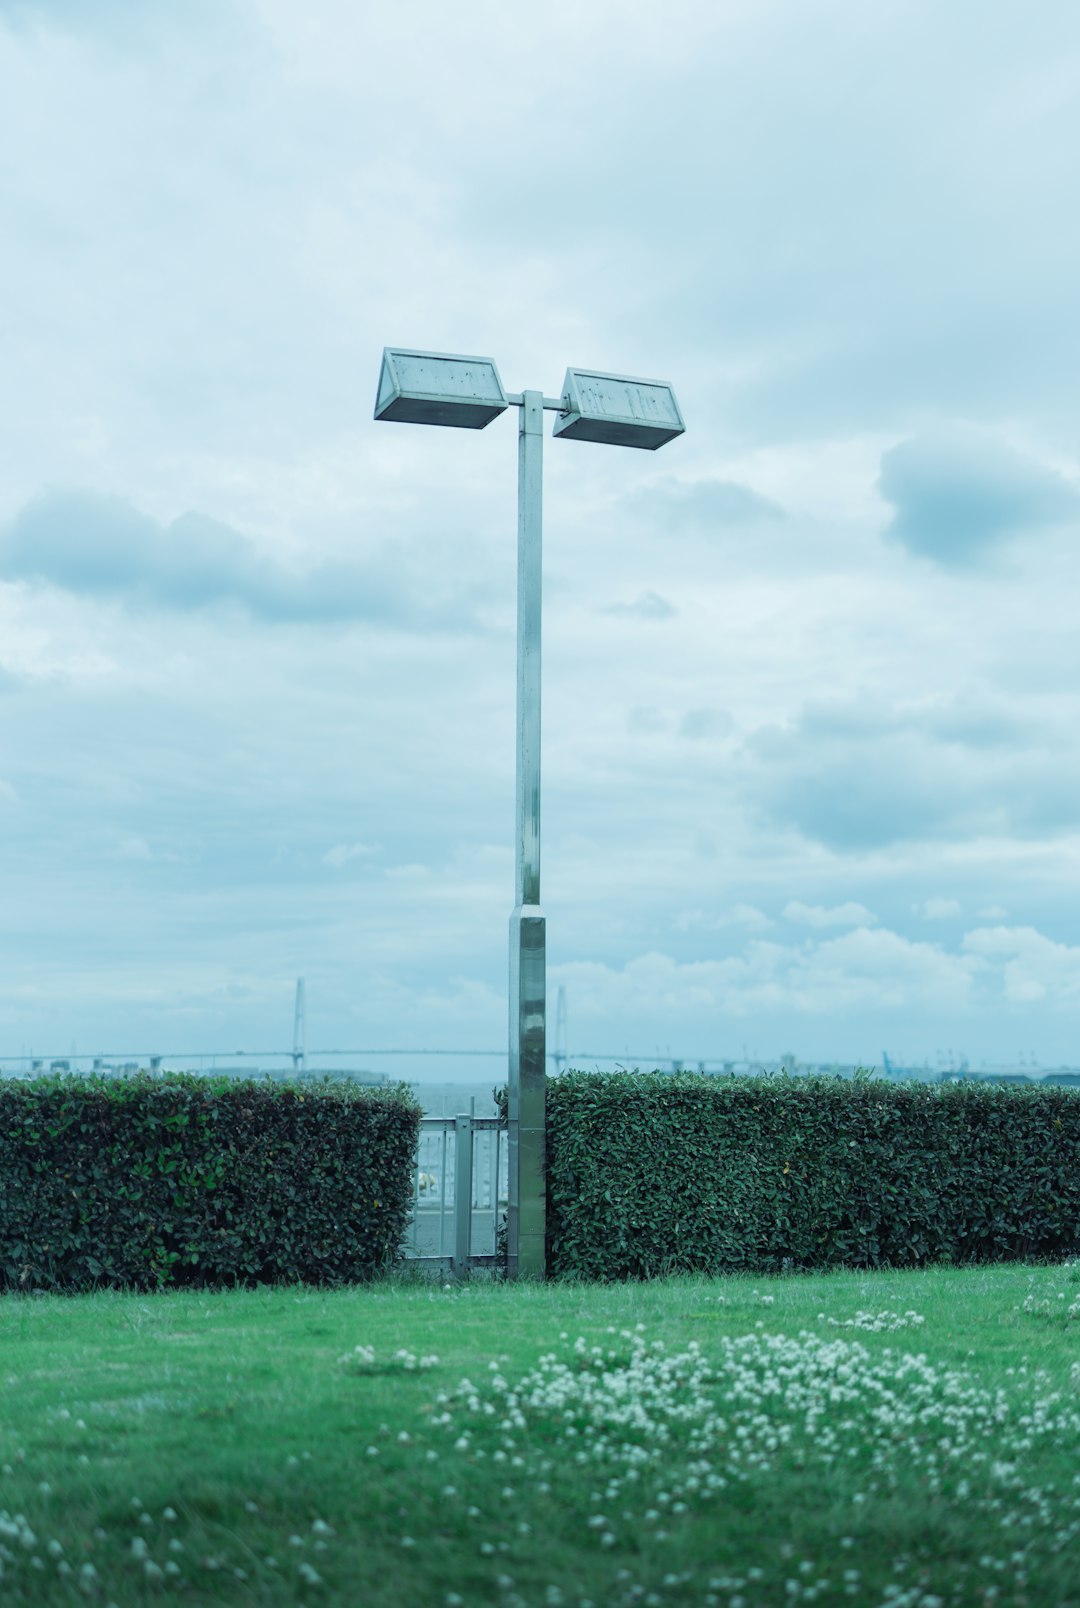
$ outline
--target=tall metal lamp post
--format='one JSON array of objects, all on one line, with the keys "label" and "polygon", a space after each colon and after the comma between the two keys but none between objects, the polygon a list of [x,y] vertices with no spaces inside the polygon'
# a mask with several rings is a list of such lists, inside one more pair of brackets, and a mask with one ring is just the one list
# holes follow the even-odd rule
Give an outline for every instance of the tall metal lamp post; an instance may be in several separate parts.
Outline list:
[{"label": "tall metal lamp post", "polygon": [[508,1115],[509,1135],[508,1265],[510,1277],[543,1278],[545,1270],[546,952],[545,918],[540,906],[541,580],[543,410],[557,412],[553,436],[656,450],[686,428],[669,384],[569,368],[560,398],[550,398],[535,390],[506,393],[494,361],[485,358],[385,348],[375,411],[375,419],[480,430],[511,406],[519,408],[517,649],[516,902],[510,919]]}]

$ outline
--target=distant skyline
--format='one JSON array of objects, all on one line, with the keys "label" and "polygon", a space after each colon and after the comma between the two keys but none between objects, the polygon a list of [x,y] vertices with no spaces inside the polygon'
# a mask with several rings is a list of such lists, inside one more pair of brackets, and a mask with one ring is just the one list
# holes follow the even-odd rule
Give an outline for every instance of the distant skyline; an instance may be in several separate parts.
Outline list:
[{"label": "distant skyline", "polygon": [[515,442],[512,414],[474,434],[372,421],[384,344],[492,355],[508,387],[557,391],[568,364],[671,380],[688,432],[659,453],[545,442],[544,850],[550,998],[568,989],[571,1050],[669,1047],[673,1055],[919,1063],[947,1047],[975,1062],[1080,1063],[1080,317],[1080,222],[1071,203],[1080,137],[1080,13],[1066,0],[1021,10],[1000,0],[675,0],[663,7],[553,0],[528,16],[495,0],[385,7],[352,0],[0,1],[0,964],[0,1052],[291,1045],[294,978],[307,978],[309,1043],[501,1048],[506,1036],[506,941],[513,895]]}]

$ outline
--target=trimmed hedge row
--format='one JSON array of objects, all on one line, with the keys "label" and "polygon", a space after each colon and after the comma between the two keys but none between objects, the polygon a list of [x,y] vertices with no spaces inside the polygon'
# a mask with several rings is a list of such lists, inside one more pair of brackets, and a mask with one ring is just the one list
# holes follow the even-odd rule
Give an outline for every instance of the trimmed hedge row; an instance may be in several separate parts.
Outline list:
[{"label": "trimmed hedge row", "polygon": [[171,1074],[164,1079],[142,1075],[122,1079],[76,1076],[0,1082],[0,1289],[78,1291],[99,1287],[213,1286],[285,1281],[331,1284],[365,1280],[395,1260],[409,1214],[420,1111],[406,1087],[372,1089],[344,1084],[273,1085]]},{"label": "trimmed hedge row", "polygon": [[1064,1256],[1080,1248],[1080,1093],[1066,1089],[961,1084],[936,1086],[804,1077],[709,1078],[698,1075],[568,1073],[549,1082],[547,1096],[548,1274],[611,1280],[681,1271],[710,1273],[839,1267],[913,1266],[942,1261],[965,1263]]}]

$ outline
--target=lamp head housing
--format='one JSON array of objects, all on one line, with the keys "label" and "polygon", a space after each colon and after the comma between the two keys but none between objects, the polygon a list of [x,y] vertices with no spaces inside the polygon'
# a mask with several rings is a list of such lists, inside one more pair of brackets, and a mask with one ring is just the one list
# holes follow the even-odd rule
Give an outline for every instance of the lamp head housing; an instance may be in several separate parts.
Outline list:
[{"label": "lamp head housing", "polygon": [[482,428],[507,409],[508,399],[493,359],[392,348],[384,349],[374,419],[474,429]]},{"label": "lamp head housing", "polygon": [[553,427],[554,436],[655,450],[685,431],[685,425],[671,386],[666,383],[573,368],[567,370],[563,390],[563,411]]}]

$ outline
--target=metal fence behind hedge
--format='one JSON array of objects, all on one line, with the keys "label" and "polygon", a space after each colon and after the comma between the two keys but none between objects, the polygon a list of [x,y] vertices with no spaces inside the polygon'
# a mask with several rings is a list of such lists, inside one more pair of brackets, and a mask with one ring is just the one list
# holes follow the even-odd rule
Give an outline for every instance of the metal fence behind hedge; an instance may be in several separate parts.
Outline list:
[{"label": "metal fence behind hedge", "polygon": [[407,1261],[460,1274],[477,1267],[495,1267],[497,1260],[499,1230],[505,1226],[508,1191],[507,1132],[499,1117],[422,1117],[413,1184],[413,1208],[402,1249]]}]

